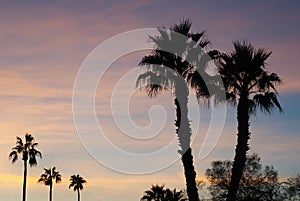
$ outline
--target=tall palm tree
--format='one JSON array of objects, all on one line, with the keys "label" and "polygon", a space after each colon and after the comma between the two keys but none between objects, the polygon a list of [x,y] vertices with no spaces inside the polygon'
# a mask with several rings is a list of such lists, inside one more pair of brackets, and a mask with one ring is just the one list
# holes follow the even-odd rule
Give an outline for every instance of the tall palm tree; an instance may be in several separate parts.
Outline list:
[{"label": "tall palm tree", "polygon": [[281,83],[281,80],[277,74],[266,71],[265,68],[266,61],[272,53],[263,49],[256,49],[249,43],[245,41],[241,42],[237,41],[233,43],[234,45],[234,50],[229,53],[222,53],[217,61],[217,65],[219,69],[219,72],[223,80],[228,100],[232,103],[238,102],[237,107],[237,116],[238,126],[237,143],[235,151],[234,163],[232,170],[232,174],[227,197],[227,201],[233,201],[236,199],[236,195],[245,165],[247,152],[250,148],[248,143],[251,134],[249,131],[249,118],[251,115],[255,115],[257,109],[259,109],[266,113],[270,113],[277,108],[282,111],[281,105],[278,101],[277,96],[276,85]]},{"label": "tall palm tree", "polygon": [[[192,150],[190,146],[192,132],[190,127],[190,123],[188,119],[188,99],[189,91],[187,83],[185,79],[190,80],[198,80],[199,85],[191,85],[197,90],[197,96],[208,96],[208,91],[200,74],[194,73],[194,76],[189,76],[195,71],[193,64],[189,61],[197,61],[194,59],[202,55],[199,50],[206,46],[209,42],[205,37],[204,32],[198,33],[190,33],[191,23],[188,19],[183,21],[171,27],[169,31],[163,28],[158,30],[160,34],[159,36],[150,36],[150,40],[155,44],[155,48],[151,54],[142,58],[139,65],[145,68],[146,72],[140,75],[137,80],[137,86],[141,86],[144,84],[149,97],[154,97],[164,91],[171,89],[173,92],[174,98],[174,102],[176,109],[176,115],[175,126],[180,148],[178,152],[181,156],[182,162],[183,164],[188,196],[190,201],[197,201],[199,200],[196,182],[196,173],[193,162]],[[172,49],[176,52],[167,52],[168,49]],[[191,79],[196,76],[199,79]]]},{"label": "tall palm tree", "polygon": [[52,193],[53,181],[54,179],[55,183],[60,183],[61,181],[61,175],[58,171],[57,172],[55,167],[51,168],[53,169],[49,168],[49,169],[44,168],[44,172],[45,171],[40,177],[38,181],[39,182],[43,183],[45,185],[50,187],[49,196],[49,201],[52,201]]},{"label": "tall palm tree", "polygon": [[78,201],[80,201],[80,190],[84,189],[83,188],[83,184],[87,183],[88,182],[79,175],[79,174],[75,175],[75,174],[71,176],[69,180],[70,180],[69,190],[71,188],[73,188],[74,191],[77,191],[78,197]]},{"label": "tall palm tree", "polygon": [[41,158],[42,158],[42,156],[41,152],[36,149],[38,143],[37,143],[32,135],[26,132],[25,137],[25,141],[23,142],[21,138],[17,136],[16,139],[16,146],[12,148],[12,152],[9,155],[9,159],[14,163],[18,160],[18,156],[21,155],[24,164],[24,168],[23,187],[23,193],[22,200],[25,201],[26,199],[26,192],[27,172],[27,166],[29,162],[30,167],[36,166],[37,164],[37,156]]}]

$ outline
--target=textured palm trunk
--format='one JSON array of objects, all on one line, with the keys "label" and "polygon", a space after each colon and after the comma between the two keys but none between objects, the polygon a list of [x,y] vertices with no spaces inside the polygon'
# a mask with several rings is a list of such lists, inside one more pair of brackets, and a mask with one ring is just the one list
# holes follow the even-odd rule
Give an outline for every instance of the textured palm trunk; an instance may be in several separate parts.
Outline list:
[{"label": "textured palm trunk", "polygon": [[26,201],[26,190],[27,176],[27,160],[26,158],[22,159],[24,160],[24,168],[23,183],[23,193],[22,200],[25,201]]},{"label": "textured palm trunk", "polygon": [[246,160],[247,150],[248,152],[249,148],[248,142],[250,138],[249,127],[249,102],[247,97],[242,98],[242,96],[239,101],[237,110],[238,130],[238,135],[233,166],[232,171],[232,173],[227,196],[227,201],[235,201],[240,182],[243,172],[245,166]]},{"label": "textured palm trunk", "polygon": [[178,83],[175,88],[175,95],[176,97],[174,101],[176,108],[176,119],[175,124],[177,128],[176,131],[178,137],[179,145],[181,150],[177,151],[182,155],[182,161],[184,169],[184,173],[186,181],[187,193],[189,201],[199,201],[198,191],[196,183],[196,172],[194,167],[193,162],[192,150],[190,146],[192,132],[190,127],[190,123],[188,119],[188,89],[185,83]]},{"label": "textured palm trunk", "polygon": [[52,184],[50,184],[50,188],[49,197],[49,201],[52,201]]},{"label": "textured palm trunk", "polygon": [[80,193],[79,189],[77,189],[78,199],[78,201],[80,201]]}]

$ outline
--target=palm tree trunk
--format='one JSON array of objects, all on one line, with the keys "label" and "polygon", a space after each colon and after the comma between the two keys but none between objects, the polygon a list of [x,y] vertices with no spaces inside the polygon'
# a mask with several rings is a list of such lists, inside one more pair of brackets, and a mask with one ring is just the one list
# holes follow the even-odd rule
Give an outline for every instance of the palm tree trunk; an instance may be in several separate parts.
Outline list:
[{"label": "palm tree trunk", "polygon": [[24,160],[24,168],[23,183],[23,195],[22,200],[25,201],[26,201],[26,190],[27,176],[27,160]]},{"label": "palm tree trunk", "polygon": [[246,161],[246,156],[249,149],[249,147],[248,142],[250,138],[249,127],[249,102],[248,98],[243,98],[241,97],[239,101],[237,110],[238,130],[238,135],[233,166],[232,171],[232,173],[227,196],[227,201],[235,201],[240,181],[241,180]]},{"label": "palm tree trunk", "polygon": [[80,193],[79,189],[77,189],[78,199],[78,201],[80,201]]},{"label": "palm tree trunk", "polygon": [[182,156],[182,161],[184,168],[184,172],[186,180],[187,192],[188,198],[189,196],[189,201],[199,201],[198,188],[197,190],[196,179],[196,172],[194,168],[193,161],[192,151],[190,147]]},{"label": "palm tree trunk", "polygon": [[178,137],[179,145],[181,150],[177,151],[182,155],[182,160],[186,182],[187,192],[188,197],[190,201],[199,201],[198,191],[196,183],[196,172],[193,163],[192,148],[191,150],[190,144],[192,132],[190,127],[190,123],[188,119],[188,89],[185,83],[176,86],[175,91],[175,95],[176,97],[174,101],[176,108],[176,117],[175,126],[177,127],[176,132]]},{"label": "palm tree trunk", "polygon": [[52,184],[50,184],[50,188],[49,197],[49,201],[52,201]]}]

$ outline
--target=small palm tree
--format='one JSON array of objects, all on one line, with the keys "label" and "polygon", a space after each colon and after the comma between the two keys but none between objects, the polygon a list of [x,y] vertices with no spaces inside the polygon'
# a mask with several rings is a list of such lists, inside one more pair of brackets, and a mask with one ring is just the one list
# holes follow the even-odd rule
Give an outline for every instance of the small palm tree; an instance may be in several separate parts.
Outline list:
[{"label": "small palm tree", "polygon": [[187,197],[186,199],[182,190],[178,191],[177,192],[176,188],[172,190],[168,189],[165,190],[166,196],[166,201],[187,201]]},{"label": "small palm tree", "polygon": [[164,200],[165,196],[165,194],[164,185],[160,186],[158,185],[152,185],[151,189],[146,191],[145,190],[143,197],[139,200],[144,201],[160,201]]},{"label": "small palm tree", "polygon": [[54,170],[57,168],[53,167],[52,169],[50,168],[48,169],[44,168],[44,172],[45,171],[40,177],[38,181],[39,182],[43,183],[45,185],[50,187],[49,196],[49,201],[52,201],[52,193],[53,181],[54,179],[55,183],[60,183],[61,181],[61,175],[58,171]]},{"label": "small palm tree", "polygon": [[185,201],[187,200],[184,195],[183,191],[177,191],[176,189],[170,190],[168,187],[166,190],[164,185],[152,185],[151,189],[146,191],[145,190],[143,197],[139,200],[144,201]]},{"label": "small palm tree", "polygon": [[238,135],[231,178],[227,197],[227,201],[235,201],[237,192],[247,157],[247,152],[250,148],[248,144],[251,134],[249,131],[249,120],[250,116],[255,114],[258,107],[262,112],[271,113],[277,107],[281,112],[282,110],[281,106],[277,98],[276,84],[280,84],[281,80],[276,73],[270,73],[265,70],[265,63],[271,54],[272,53],[263,49],[256,49],[249,43],[245,41],[243,42],[236,41],[234,44],[234,50],[229,53],[221,54],[217,61],[217,65],[219,69],[219,72],[223,80],[226,94],[229,101],[232,103],[238,102],[237,107]]},{"label": "small palm tree", "polygon": [[74,191],[77,191],[78,197],[78,201],[80,201],[80,190],[84,189],[83,188],[83,184],[87,183],[88,182],[79,175],[80,174],[75,175],[75,174],[70,177],[70,182],[69,189],[72,188],[73,188]]},{"label": "small palm tree", "polygon": [[[190,126],[190,122],[188,118],[188,100],[189,90],[187,80],[196,91],[198,99],[201,96],[209,96],[208,91],[203,79],[190,61],[201,57],[201,49],[210,43],[206,38],[204,32],[196,33],[190,33],[191,27],[191,22],[188,20],[183,20],[180,24],[176,24],[172,27],[170,32],[165,29],[158,29],[160,36],[150,36],[151,41],[155,44],[156,47],[150,55],[143,57],[139,64],[140,66],[145,67],[146,72],[140,75],[137,80],[137,86],[144,84],[149,97],[153,97],[167,90],[171,89],[174,95],[174,102],[176,109],[176,117],[175,126],[180,148],[178,151],[181,156],[182,162],[183,164],[188,196],[190,201],[199,201],[196,183],[196,172],[193,163],[192,149],[190,145],[192,132]],[[167,52],[168,49],[174,49],[175,53]],[[200,63],[204,62],[203,56]]]},{"label": "small palm tree", "polygon": [[30,167],[36,166],[37,164],[37,156],[41,158],[42,158],[42,156],[41,152],[36,149],[38,143],[36,143],[34,138],[31,134],[27,133],[25,135],[25,141],[23,142],[21,138],[17,136],[16,139],[16,146],[12,148],[12,152],[9,155],[9,159],[14,163],[18,160],[18,156],[21,154],[24,165],[23,187],[23,193],[22,200],[25,201],[26,199],[26,192],[27,172],[27,166],[29,162]]}]

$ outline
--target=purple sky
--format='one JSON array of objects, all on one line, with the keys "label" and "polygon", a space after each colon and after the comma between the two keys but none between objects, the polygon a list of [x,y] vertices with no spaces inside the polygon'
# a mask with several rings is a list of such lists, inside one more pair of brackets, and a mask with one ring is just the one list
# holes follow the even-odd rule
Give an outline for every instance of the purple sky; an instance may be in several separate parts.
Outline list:
[{"label": "purple sky", "polygon": [[[63,176],[63,184],[56,185],[54,191],[54,199],[69,201],[76,199],[76,194],[68,189],[68,176],[77,172],[87,179],[88,183],[82,194],[83,200],[139,200],[142,194],[151,184],[164,183],[169,187],[184,188],[181,161],[176,162],[168,168],[153,174],[136,176],[118,173],[101,165],[91,157],[81,143],[73,123],[72,104],[72,93],[76,76],[82,64],[91,51],[106,40],[120,33],[134,29],[163,27],[168,27],[184,18],[189,18],[193,21],[192,32],[205,30],[212,43],[212,47],[226,52],[232,48],[232,41],[247,39],[256,47],[271,50],[272,54],[268,61],[268,70],[278,73],[283,80],[283,85],[279,87],[280,99],[285,113],[270,116],[259,114],[251,119],[251,152],[259,152],[265,165],[274,165],[283,179],[300,172],[299,111],[300,85],[299,54],[300,34],[299,21],[300,3],[296,1],[229,1],[213,1],[205,4],[195,0],[183,1],[100,1],[90,0],[86,1],[72,0],[50,1],[0,1],[0,102],[1,106],[0,123],[1,132],[0,151],[0,197],[9,201],[21,199],[22,171],[21,160],[12,166],[7,158],[10,149],[14,144],[16,135],[21,136],[30,131],[36,138],[44,155],[38,166],[29,170],[28,200],[37,201],[48,199],[48,188],[36,182],[44,167],[56,166]],[[151,100],[141,91],[134,92],[130,108],[134,122],[142,127],[149,124],[148,110],[157,103],[166,109],[166,125],[158,136],[148,141],[130,141],[129,137],[123,135],[114,123],[110,109],[110,98],[116,84],[121,77],[135,67],[146,51],[141,51],[123,57],[113,63],[99,84],[96,95],[96,110],[99,121],[111,142],[125,150],[134,152],[151,151],[161,148],[174,139],[173,129],[174,114],[171,95],[167,94]],[[234,151],[236,127],[235,109],[228,107],[225,126],[218,144],[208,157],[203,160],[196,158],[195,165],[200,179],[212,160],[232,159]],[[210,110],[200,107],[200,128],[193,127],[196,138],[193,145],[195,157],[199,152],[200,146],[208,127]],[[112,161],[126,164],[126,160],[111,155]],[[153,159],[152,163],[159,163],[167,159],[162,157]],[[159,119],[160,113],[155,110],[151,114],[154,119]],[[104,148],[96,147],[99,151],[109,155]],[[191,110],[197,110],[197,104],[191,103]],[[134,90],[135,80],[125,83],[132,84]],[[177,157],[175,148],[173,157]],[[123,118],[122,113],[117,118]]]}]

